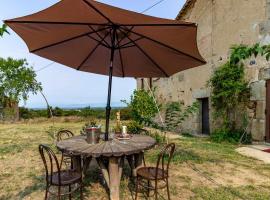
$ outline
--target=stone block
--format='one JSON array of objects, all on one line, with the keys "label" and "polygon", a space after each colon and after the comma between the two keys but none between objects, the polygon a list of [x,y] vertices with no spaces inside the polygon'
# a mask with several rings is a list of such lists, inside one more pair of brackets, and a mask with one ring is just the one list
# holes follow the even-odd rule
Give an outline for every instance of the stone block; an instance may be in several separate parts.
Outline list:
[{"label": "stone block", "polygon": [[259,24],[259,31],[261,35],[264,35],[269,33],[270,31],[270,22],[268,21],[266,21]]},{"label": "stone block", "polygon": [[270,79],[270,68],[262,68],[264,69],[260,69],[259,75],[259,79],[266,80]]},{"label": "stone block", "polygon": [[256,110],[256,114],[255,118],[258,119],[265,119],[265,114],[266,102],[264,101],[257,101]]},{"label": "stone block", "polygon": [[259,81],[257,81],[250,84],[251,91],[251,95],[250,100],[253,101],[265,101],[266,97],[266,92],[265,81],[263,80]]},{"label": "stone block", "polygon": [[192,94],[193,96],[193,98],[197,99],[210,97],[210,90],[208,89],[197,89],[195,90],[194,90]]},{"label": "stone block", "polygon": [[252,133],[252,139],[258,141],[263,141],[265,136],[265,120],[260,120],[254,119],[252,122],[251,135]]}]

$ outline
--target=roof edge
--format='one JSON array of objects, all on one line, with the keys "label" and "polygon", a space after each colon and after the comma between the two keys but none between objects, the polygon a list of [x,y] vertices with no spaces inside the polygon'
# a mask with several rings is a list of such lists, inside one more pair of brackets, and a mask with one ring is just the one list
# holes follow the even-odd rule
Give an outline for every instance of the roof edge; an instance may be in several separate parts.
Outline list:
[{"label": "roof edge", "polygon": [[176,20],[180,20],[192,6],[195,4],[196,0],[186,0],[186,2],[178,14],[176,18]]}]

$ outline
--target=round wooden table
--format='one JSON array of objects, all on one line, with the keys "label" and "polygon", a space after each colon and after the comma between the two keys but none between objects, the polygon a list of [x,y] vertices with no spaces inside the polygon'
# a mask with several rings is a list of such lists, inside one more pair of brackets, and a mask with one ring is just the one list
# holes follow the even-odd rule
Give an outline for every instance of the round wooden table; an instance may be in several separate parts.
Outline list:
[{"label": "round wooden table", "polygon": [[132,138],[128,140],[123,140],[113,139],[106,141],[101,140],[99,144],[88,144],[86,141],[86,136],[75,136],[69,139],[60,141],[56,144],[57,148],[61,151],[72,156],[73,160],[73,164],[75,169],[81,172],[82,171],[81,162],[81,158],[83,157],[85,161],[84,166],[85,170],[87,168],[92,158],[95,158],[103,174],[105,180],[110,190],[110,200],[119,200],[119,189],[124,159],[126,157],[132,169],[134,177],[136,174],[136,170],[143,165],[143,155],[144,151],[152,148],[157,143],[152,137],[144,135],[132,135]]}]

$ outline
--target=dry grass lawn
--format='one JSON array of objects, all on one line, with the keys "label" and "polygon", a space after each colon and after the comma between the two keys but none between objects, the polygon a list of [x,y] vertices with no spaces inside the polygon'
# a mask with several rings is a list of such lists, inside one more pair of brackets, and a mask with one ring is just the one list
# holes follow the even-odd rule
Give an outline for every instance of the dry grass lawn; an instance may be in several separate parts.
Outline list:
[{"label": "dry grass lawn", "polygon": [[[200,138],[182,137],[184,138],[172,140],[177,144],[177,149],[171,167],[170,186],[172,199],[179,200],[183,199],[202,200],[231,200],[235,199],[252,200],[270,200],[270,166],[256,160],[242,156],[234,151],[236,146],[229,144],[218,144],[210,142],[207,138]],[[85,122],[65,119],[65,120],[58,119],[53,128],[51,128],[53,122],[46,120],[36,120],[27,122],[12,124],[0,124],[0,200],[35,199],[44,199],[44,186],[43,165],[38,153],[37,147],[41,143],[49,144],[54,147],[54,140],[52,136],[49,132],[62,128],[69,129],[77,134]],[[100,172],[96,166],[92,164],[84,181],[85,185],[85,199],[109,199],[106,190],[102,186]],[[121,184],[121,197],[125,200],[132,199],[132,188],[128,176],[128,168],[127,166]],[[160,147],[158,147],[146,153],[146,157],[148,165],[153,165]]]}]

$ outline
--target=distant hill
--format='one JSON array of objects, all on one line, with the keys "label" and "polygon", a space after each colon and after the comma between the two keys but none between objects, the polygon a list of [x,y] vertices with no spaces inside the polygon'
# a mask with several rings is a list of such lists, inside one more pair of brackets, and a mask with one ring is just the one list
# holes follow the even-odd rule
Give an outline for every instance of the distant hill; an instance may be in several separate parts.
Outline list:
[{"label": "distant hill", "polygon": [[[90,106],[92,108],[104,108],[106,107],[106,103],[90,103],[88,104],[50,104],[50,106],[54,107],[58,107],[62,109],[78,109],[88,107]],[[48,107],[45,104],[40,106],[34,105],[21,106],[24,107],[33,109],[37,109],[37,110],[41,109],[45,109]],[[112,102],[111,105],[112,108],[119,108],[126,107],[126,105],[124,103],[120,102]]]}]

